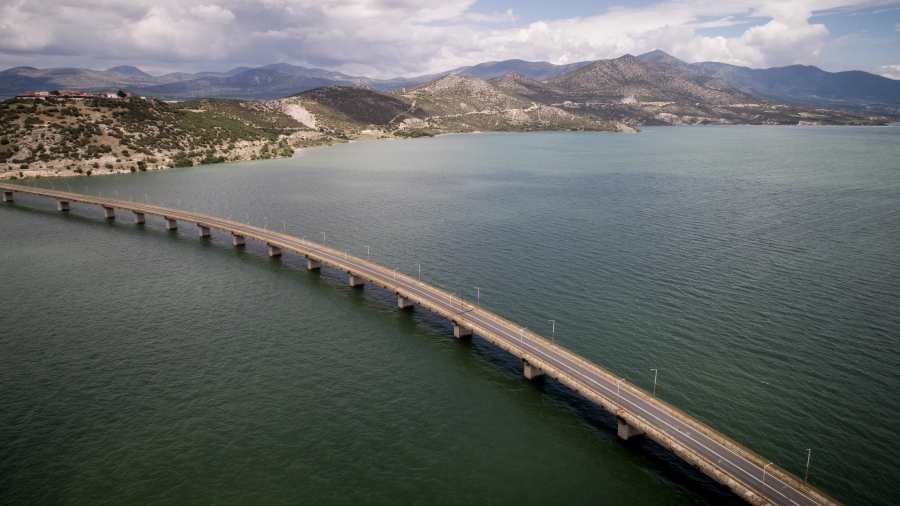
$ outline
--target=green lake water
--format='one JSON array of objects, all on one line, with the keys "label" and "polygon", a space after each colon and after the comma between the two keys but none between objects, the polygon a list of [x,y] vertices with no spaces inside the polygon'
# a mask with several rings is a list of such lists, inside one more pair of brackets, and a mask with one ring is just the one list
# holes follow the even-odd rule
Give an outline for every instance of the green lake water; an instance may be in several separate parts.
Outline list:
[{"label": "green lake water", "polygon": [[[451,135],[412,141],[370,141],[301,151],[291,159],[247,162],[104,177],[30,180],[24,183],[182,207],[282,229],[364,257],[369,246],[372,260],[427,281],[474,302],[479,286],[482,306],[548,337],[555,319],[557,342],[650,391],[654,368],[659,370],[657,395],[801,477],[812,447],[811,483],[848,505],[900,503],[900,126],[874,128],[715,127],[649,128],[641,134],[561,133]],[[552,380],[529,384],[516,360],[483,340],[454,341],[450,323],[424,310],[397,311],[394,295],[378,288],[351,289],[339,271],[308,272],[296,254],[270,260],[259,243],[235,250],[222,232],[200,240],[192,223],[168,233],[158,217],[136,227],[127,212],[105,221],[97,207],[73,204],[71,213],[59,213],[51,200],[19,194],[0,211],[0,504],[473,504],[738,505],[741,500],[649,440],[619,442],[612,417]]]}]

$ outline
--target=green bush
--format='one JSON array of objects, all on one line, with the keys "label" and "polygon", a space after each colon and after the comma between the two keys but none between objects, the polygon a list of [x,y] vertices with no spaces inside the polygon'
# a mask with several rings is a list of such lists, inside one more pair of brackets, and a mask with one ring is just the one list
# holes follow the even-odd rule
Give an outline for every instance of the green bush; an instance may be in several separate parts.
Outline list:
[{"label": "green bush", "polygon": [[111,163],[107,163],[103,166],[108,169],[113,169],[114,167],[115,166]]}]

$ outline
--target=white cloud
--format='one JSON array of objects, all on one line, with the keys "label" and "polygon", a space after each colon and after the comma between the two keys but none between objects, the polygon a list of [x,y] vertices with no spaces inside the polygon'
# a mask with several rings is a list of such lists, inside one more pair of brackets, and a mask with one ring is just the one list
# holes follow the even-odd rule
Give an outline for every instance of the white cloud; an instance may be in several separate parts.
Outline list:
[{"label": "white cloud", "polygon": [[875,72],[876,74],[893,79],[900,80],[900,64],[891,64],[887,65],[883,65],[877,68]]},{"label": "white cloud", "polygon": [[[635,54],[659,48],[687,61],[714,60],[757,67],[817,62],[829,32],[824,25],[809,22],[813,12],[868,4],[869,0],[665,0],[646,7],[614,7],[599,16],[545,20],[517,28],[513,11],[485,15],[470,10],[475,0],[175,0],[55,0],[49,9],[49,0],[10,0],[0,8],[0,67],[26,63],[34,66],[69,65],[104,67],[112,63],[131,62],[152,68],[197,70],[283,61],[381,77],[438,71],[484,61],[517,58],[562,63]],[[720,27],[750,24],[740,36],[709,35]]]}]

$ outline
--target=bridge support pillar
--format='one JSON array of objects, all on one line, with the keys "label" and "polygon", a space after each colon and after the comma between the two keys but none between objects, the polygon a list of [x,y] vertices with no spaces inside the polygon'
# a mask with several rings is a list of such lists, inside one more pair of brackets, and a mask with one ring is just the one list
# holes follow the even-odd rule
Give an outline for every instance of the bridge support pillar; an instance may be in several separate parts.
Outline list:
[{"label": "bridge support pillar", "polygon": [[627,440],[633,437],[640,436],[644,434],[644,432],[631,425],[629,425],[625,419],[618,416],[617,415],[616,419],[618,423],[618,428],[617,433],[619,438],[623,440]]},{"label": "bridge support pillar", "polygon": [[307,269],[310,270],[314,270],[321,269],[322,264],[320,260],[317,260],[312,258],[308,256],[306,256],[307,264]]},{"label": "bridge support pillar", "polygon": [[70,206],[68,201],[61,200],[57,200],[57,209],[60,211],[68,211],[70,210]]},{"label": "bridge support pillar", "polygon": [[533,380],[540,377],[544,376],[545,372],[541,369],[534,365],[529,363],[527,360],[523,359],[522,360],[524,368],[524,377],[529,380]]},{"label": "bridge support pillar", "polygon": [[364,285],[364,281],[362,277],[349,273],[349,286],[353,287],[362,286]]},{"label": "bridge support pillar", "polygon": [[134,211],[133,210],[134,219],[134,223],[137,224],[144,224],[145,222],[145,213]]},{"label": "bridge support pillar", "polygon": [[398,309],[414,308],[414,302],[410,299],[399,294],[397,294],[398,300]]},{"label": "bridge support pillar", "polygon": [[460,325],[453,321],[454,338],[458,339],[465,338],[470,338],[474,332],[472,330],[464,327]]},{"label": "bridge support pillar", "polygon": [[272,244],[267,244],[268,248],[268,256],[273,257],[280,257],[282,254],[281,248]]},{"label": "bridge support pillar", "polygon": [[111,207],[103,206],[104,214],[104,218],[109,219],[114,219],[115,215],[115,208]]},{"label": "bridge support pillar", "polygon": [[232,237],[233,245],[237,247],[246,245],[245,244],[245,238],[244,236],[233,233],[232,232]]},{"label": "bridge support pillar", "polygon": [[201,224],[197,224],[198,228],[199,236],[202,237],[210,237],[210,227]]},{"label": "bridge support pillar", "polygon": [[2,201],[5,202],[13,202],[14,200],[14,191],[10,190],[3,190],[2,193]]},{"label": "bridge support pillar", "polygon": [[167,231],[168,230],[176,230],[177,228],[177,220],[173,218],[164,217],[165,222]]}]

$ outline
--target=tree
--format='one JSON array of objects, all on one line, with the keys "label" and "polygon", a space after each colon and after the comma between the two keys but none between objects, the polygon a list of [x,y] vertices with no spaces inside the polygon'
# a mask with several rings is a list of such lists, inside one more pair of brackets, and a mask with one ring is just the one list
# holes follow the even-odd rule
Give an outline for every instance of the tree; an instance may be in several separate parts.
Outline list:
[{"label": "tree", "polygon": [[127,97],[127,93],[121,89],[117,91],[117,96],[121,98],[125,98]]}]

